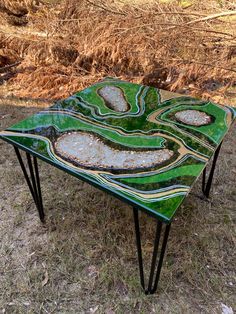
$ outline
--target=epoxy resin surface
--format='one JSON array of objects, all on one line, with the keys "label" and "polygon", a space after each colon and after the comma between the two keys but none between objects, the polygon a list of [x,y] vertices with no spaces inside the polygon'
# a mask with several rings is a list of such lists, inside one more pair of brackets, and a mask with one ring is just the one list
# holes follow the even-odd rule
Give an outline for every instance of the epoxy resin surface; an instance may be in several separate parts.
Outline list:
[{"label": "epoxy resin surface", "polygon": [[64,100],[57,102],[53,106],[34,115],[1,132],[0,137],[23,149],[32,152],[44,160],[88,182],[113,194],[134,206],[138,206],[147,212],[168,223],[185,197],[227,132],[235,117],[236,113],[233,108],[218,105],[213,103],[171,93],[154,88],[126,82],[111,78],[108,78]]}]

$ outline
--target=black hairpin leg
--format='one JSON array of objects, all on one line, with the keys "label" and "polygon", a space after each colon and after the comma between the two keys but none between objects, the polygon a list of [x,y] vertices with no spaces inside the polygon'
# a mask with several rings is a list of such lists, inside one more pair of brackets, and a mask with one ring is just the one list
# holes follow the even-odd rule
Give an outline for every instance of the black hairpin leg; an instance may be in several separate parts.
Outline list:
[{"label": "black hairpin leg", "polygon": [[42,199],[41,191],[39,174],[38,169],[37,158],[33,156],[33,163],[32,165],[31,155],[28,153],[26,153],[27,160],[30,176],[30,178],[28,174],[24,164],[18,148],[14,146],[15,152],[16,154],[22,170],[27,183],[33,198],[38,211],[41,222],[44,222],[44,213]]},{"label": "black hairpin leg", "polygon": [[[147,288],[146,288],[145,284],[143,264],[141,241],[139,222],[138,209],[134,208],[133,209],[134,218],[135,226],[136,239],[138,258],[140,275],[140,279],[141,285],[145,292],[145,294],[154,294],[157,289],[158,283],[160,276],[162,266],[166,247],[171,224],[166,225],[160,253],[159,258],[158,265],[157,262],[158,249],[161,236],[162,226],[162,222],[158,221],[157,222],[155,238],[154,242],[154,246],[151,264],[151,268]],[[157,265],[156,275],[155,273],[156,265]]]},{"label": "black hairpin leg", "polygon": [[206,181],[206,167],[203,172],[202,189],[203,194],[208,198],[210,194],[210,191],[214,174],[216,164],[216,160],[217,161],[221,146],[222,142],[218,147],[216,151],[215,152],[213,159],[212,166],[208,177],[207,184]]}]

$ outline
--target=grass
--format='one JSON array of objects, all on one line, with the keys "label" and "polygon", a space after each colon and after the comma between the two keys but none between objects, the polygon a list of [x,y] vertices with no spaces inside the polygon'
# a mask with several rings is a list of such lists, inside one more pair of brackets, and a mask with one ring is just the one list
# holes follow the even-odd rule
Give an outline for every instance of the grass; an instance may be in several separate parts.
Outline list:
[{"label": "grass", "polygon": [[[140,289],[133,225],[132,209],[123,203],[52,167],[39,162],[46,218],[46,224],[42,227],[12,148],[0,141],[0,266],[0,312],[5,313],[123,313],[190,313],[222,313],[222,304],[236,309],[235,298],[236,276],[234,266],[235,232],[234,228],[236,195],[235,180],[236,133],[234,128],[225,139],[216,169],[214,184],[210,200],[201,199],[200,179],[180,209],[174,221],[169,241],[158,293],[152,296],[145,296]],[[235,9],[233,1],[147,1],[130,2],[120,1],[82,1],[62,0],[48,1],[38,6],[33,2],[2,0],[0,7],[0,128],[3,129],[48,105],[52,100],[65,97],[108,75],[128,80],[234,105],[236,97],[235,72],[235,17],[216,19],[195,24],[187,24],[202,16]],[[141,222],[143,236],[144,258],[149,262],[153,240],[154,222],[142,213]],[[22,17],[14,17],[22,11],[29,12]]]},{"label": "grass", "polygon": [[[233,259],[235,232],[233,221],[236,197],[235,180],[235,158],[236,148],[233,144],[236,134],[234,128],[225,139],[216,170],[212,196],[209,201],[201,199],[200,180],[182,206],[174,221],[160,283],[158,294],[146,297],[140,289],[132,213],[132,209],[128,206],[112,197],[42,162],[39,163],[46,218],[46,225],[41,225],[35,207],[12,149],[8,144],[1,142],[0,170],[1,174],[0,187],[1,212],[0,231],[1,241],[0,254],[1,274],[0,309],[4,313],[179,313],[222,313],[221,303],[234,308],[234,292],[236,281]],[[25,101],[8,98],[0,100],[1,110],[1,129],[40,109],[45,103],[28,100],[27,107]],[[150,258],[154,229],[154,222],[142,213],[141,225],[143,235],[144,255],[147,263]]]}]

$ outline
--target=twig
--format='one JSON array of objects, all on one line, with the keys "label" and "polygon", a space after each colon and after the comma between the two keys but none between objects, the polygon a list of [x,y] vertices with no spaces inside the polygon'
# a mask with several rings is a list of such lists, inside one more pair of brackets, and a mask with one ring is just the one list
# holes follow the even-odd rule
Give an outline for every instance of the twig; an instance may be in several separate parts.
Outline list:
[{"label": "twig", "polygon": [[86,0],[89,4],[97,7],[105,11],[107,11],[111,13],[121,15],[126,16],[126,14],[122,12],[112,10],[108,8],[93,2],[89,0]]},{"label": "twig", "polygon": [[19,61],[12,64],[8,65],[7,65],[3,67],[0,68],[0,73],[2,73],[7,72],[5,71],[20,64],[22,62]]},{"label": "twig", "polygon": [[[192,12],[165,12],[161,11],[163,12],[158,12],[151,15],[151,16],[160,15],[178,15],[193,16],[199,16],[206,17],[206,15],[204,14]],[[148,12],[146,11],[142,10],[145,12]]]},{"label": "twig", "polygon": [[182,24],[166,23],[149,23],[147,24],[137,25],[133,27],[129,28],[115,28],[118,30],[123,30],[123,32],[124,32],[135,29],[152,26],[158,25],[159,26],[171,26],[173,27],[166,28],[165,31],[171,30],[177,27],[187,28],[193,30],[197,31],[201,31],[213,33],[221,35],[229,36],[233,38],[235,38],[236,37],[232,34],[218,31],[211,30],[209,29],[190,27],[192,26],[187,26]]},{"label": "twig", "polygon": [[188,24],[186,25],[193,24],[200,22],[207,21],[221,17],[233,15],[236,15],[236,10],[232,11],[230,11],[218,13],[219,14],[214,14],[201,18],[185,23]]},{"label": "twig", "polygon": [[168,30],[173,29],[175,27],[181,27],[190,29],[200,31],[208,32],[217,34],[222,35],[229,36],[233,38],[234,38],[236,37],[232,34],[219,31],[212,30],[203,28],[199,28],[187,26],[187,25],[170,24],[168,25],[172,25],[175,26],[167,29]]},{"label": "twig", "polygon": [[[158,11],[157,13],[153,13],[149,16],[151,17],[155,17],[161,15],[176,15],[193,16],[199,16],[206,17],[206,15],[204,14],[189,12],[190,13],[184,12],[168,12]],[[139,18],[143,18],[145,15],[140,14],[139,16],[131,16],[136,19]],[[146,13],[149,11],[141,10]]]}]

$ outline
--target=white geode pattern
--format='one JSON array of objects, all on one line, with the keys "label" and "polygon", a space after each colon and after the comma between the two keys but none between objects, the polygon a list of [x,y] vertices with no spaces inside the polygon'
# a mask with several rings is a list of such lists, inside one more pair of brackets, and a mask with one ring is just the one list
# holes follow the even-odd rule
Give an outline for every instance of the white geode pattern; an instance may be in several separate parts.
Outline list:
[{"label": "white geode pattern", "polygon": [[204,112],[203,112],[196,110],[183,110],[185,111],[180,111],[175,114],[175,118],[179,121],[186,124],[195,126],[199,126],[206,125],[210,123],[211,123],[211,117]]},{"label": "white geode pattern", "polygon": [[107,86],[103,87],[98,91],[99,95],[103,97],[107,104],[109,108],[115,111],[120,112],[125,112],[129,110],[129,106],[126,101],[122,92],[118,87],[112,86]]},{"label": "white geode pattern", "polygon": [[60,155],[83,166],[98,169],[114,168],[115,169],[126,169],[147,168],[161,163],[169,159],[173,156],[173,151],[167,149],[163,149],[148,151],[141,151],[121,150],[115,149],[107,145],[94,134],[82,132],[72,132],[61,136],[55,144],[55,148]]}]

